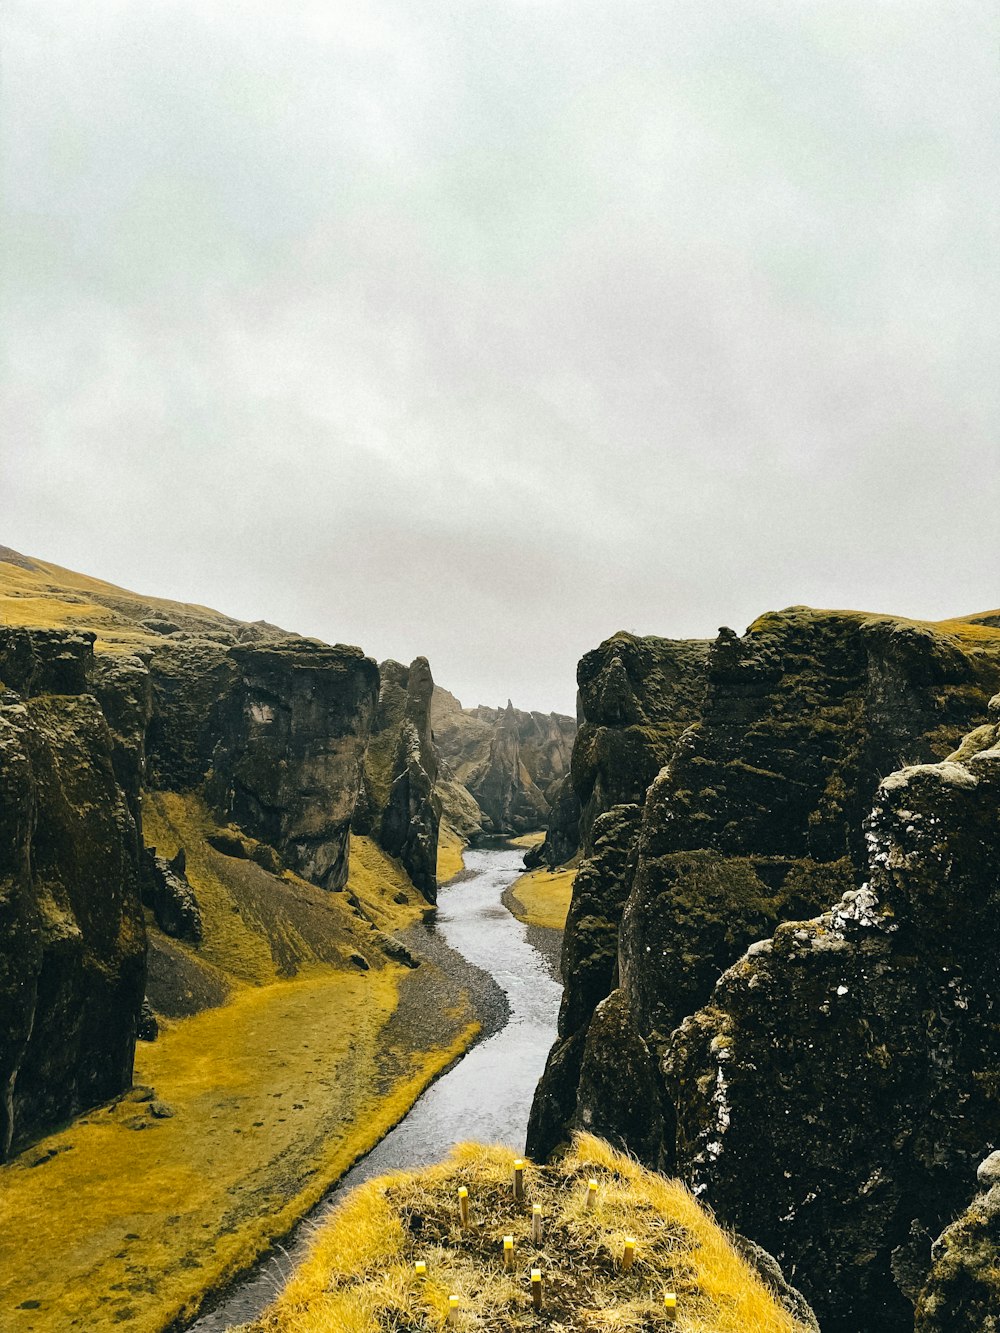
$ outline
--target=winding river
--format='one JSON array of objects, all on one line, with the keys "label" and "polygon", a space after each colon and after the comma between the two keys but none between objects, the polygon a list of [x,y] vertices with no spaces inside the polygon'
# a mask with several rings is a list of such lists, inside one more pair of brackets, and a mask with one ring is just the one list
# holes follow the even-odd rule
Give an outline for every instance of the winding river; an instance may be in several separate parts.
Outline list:
[{"label": "winding river", "polygon": [[308,1245],[313,1229],[344,1191],[366,1179],[394,1169],[416,1167],[441,1159],[457,1141],[469,1139],[522,1147],[531,1099],[554,1035],[561,992],[550,962],[531,940],[539,937],[502,906],[503,894],[522,870],[523,852],[507,846],[467,850],[464,874],[440,890],[437,917],[430,929],[475,966],[490,974],[506,995],[511,1015],[503,1028],[477,1046],[425,1092],[402,1121],[351,1170],[299,1226],[288,1241],[228,1291],[223,1301],[188,1327],[191,1333],[218,1333],[255,1316],[270,1302]]}]

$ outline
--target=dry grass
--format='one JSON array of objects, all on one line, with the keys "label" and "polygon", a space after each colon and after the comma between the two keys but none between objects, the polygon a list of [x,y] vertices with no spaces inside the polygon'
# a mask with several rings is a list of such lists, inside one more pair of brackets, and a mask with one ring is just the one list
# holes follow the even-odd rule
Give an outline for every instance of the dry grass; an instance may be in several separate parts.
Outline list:
[{"label": "dry grass", "polygon": [[[591,1136],[579,1136],[572,1152],[550,1168],[526,1164],[524,1202],[514,1202],[511,1186],[514,1152],[503,1148],[461,1144],[445,1163],[416,1174],[400,1174],[369,1182],[350,1195],[318,1234],[311,1252],[274,1305],[244,1333],[426,1333],[446,1327],[449,1295],[460,1296],[459,1328],[505,1333],[548,1328],[554,1333],[633,1333],[662,1327],[663,1291],[677,1292],[680,1333],[798,1333],[801,1327],[781,1308],[718,1227],[682,1185],[649,1172]],[[544,1309],[536,1316],[530,1305],[530,1269],[537,1267],[544,1273]],[[463,1230],[458,1223],[456,1191],[463,1183],[470,1190],[471,1226]],[[531,1205],[542,1204],[545,1232],[540,1248],[530,1242]],[[514,1235],[515,1267],[511,1274],[502,1271],[502,1237]],[[620,1260],[626,1236],[636,1240],[636,1261],[630,1272],[622,1272]],[[597,1207],[586,1212],[584,1198],[588,1177],[598,1180]],[[414,1276],[414,1261],[426,1261],[427,1279]]]},{"label": "dry grass", "polygon": [[564,928],[571,900],[576,871],[576,866],[562,866],[553,871],[543,867],[529,872],[518,878],[512,886],[511,894],[514,912],[518,919],[528,924],[559,930]]},{"label": "dry grass", "polygon": [[544,829],[514,837],[509,840],[511,845],[523,849],[530,849],[539,846],[544,842],[546,835]]},{"label": "dry grass", "polygon": [[467,842],[443,819],[440,824],[437,857],[437,878],[440,884],[445,884],[464,870],[464,860],[463,853]]},{"label": "dry grass", "polygon": [[[348,892],[333,895],[288,874],[277,879],[249,861],[222,856],[204,841],[215,826],[197,794],[153,793],[144,798],[145,836],[168,856],[185,846],[188,875],[202,906],[205,936],[202,946],[168,942],[194,970],[220,980],[218,1007],[162,1025],[158,1042],[138,1046],[135,1082],[152,1087],[174,1115],[158,1119],[145,1102],[126,1101],[86,1116],[0,1170],[0,1329],[14,1333],[107,1333],[118,1328],[157,1333],[280,1237],[346,1169],[404,1115],[424,1087],[470,1044],[479,1031],[464,996],[443,985],[456,1003],[434,1025],[421,1020],[414,990],[428,983],[428,961],[416,973],[386,960],[379,941],[422,916],[422,900],[398,864],[367,839],[352,839]],[[351,952],[363,953],[372,966],[363,972],[349,962]]]}]

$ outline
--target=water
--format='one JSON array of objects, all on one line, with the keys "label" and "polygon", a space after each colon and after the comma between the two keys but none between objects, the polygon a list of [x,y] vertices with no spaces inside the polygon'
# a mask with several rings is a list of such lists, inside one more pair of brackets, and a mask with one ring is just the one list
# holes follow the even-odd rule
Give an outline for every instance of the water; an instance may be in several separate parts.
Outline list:
[{"label": "water", "polygon": [[530,931],[506,910],[501,901],[504,891],[523,869],[521,851],[507,847],[467,850],[465,877],[440,891],[436,921],[430,928],[473,964],[492,975],[507,996],[512,1014],[503,1029],[476,1047],[422,1095],[405,1118],[363,1160],[356,1165],[304,1221],[287,1244],[231,1289],[222,1303],[190,1325],[190,1333],[217,1333],[257,1315],[272,1299],[307,1246],[313,1229],[344,1191],[366,1179],[394,1169],[416,1167],[440,1160],[456,1142],[468,1139],[522,1148],[532,1096],[554,1037],[561,991],[543,955],[529,941]]}]

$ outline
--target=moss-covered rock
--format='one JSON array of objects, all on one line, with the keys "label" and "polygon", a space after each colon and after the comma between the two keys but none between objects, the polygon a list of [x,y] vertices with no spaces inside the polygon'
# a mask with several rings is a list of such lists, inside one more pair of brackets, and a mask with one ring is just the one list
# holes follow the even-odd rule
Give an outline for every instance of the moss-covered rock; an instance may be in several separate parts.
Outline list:
[{"label": "moss-covered rock", "polygon": [[286,865],[324,888],[339,889],[346,880],[350,825],[361,784],[362,762],[376,708],[379,680],[377,666],[358,649],[292,638],[249,646],[240,645],[229,649],[238,677],[223,701],[218,720],[218,741],[212,756],[213,771],[207,790],[221,816],[276,848]]},{"label": "moss-covered rock", "polygon": [[[146,943],[139,890],[139,780],[148,695],[142,663],[134,659],[96,681],[92,634],[2,629],[0,637],[0,1003],[0,1157],[17,1150],[72,1115],[120,1093],[130,1083],[136,1028],[144,992]],[[108,715],[93,691],[99,689]]]},{"label": "moss-covered rock", "polygon": [[384,849],[399,858],[415,886],[431,904],[437,900],[436,866],[442,801],[436,792],[437,759],[432,740],[431,703],[434,684],[427,658],[419,657],[406,669],[395,663],[386,663],[380,668],[382,681],[373,735],[365,759],[366,785],[372,807],[372,832]]},{"label": "moss-covered rock", "polygon": [[932,1269],[917,1303],[915,1333],[1000,1333],[1000,1153],[994,1152],[991,1157],[994,1170],[986,1174],[980,1167],[981,1191],[962,1215],[942,1232],[932,1246]]},{"label": "moss-covered rock", "polygon": [[989,746],[966,760],[907,768],[882,782],[867,829],[868,877],[862,889],[850,891],[827,913],[804,923],[787,922],[722,975],[709,1004],[686,1020],[672,1038],[663,1069],[677,1116],[678,1167],[721,1216],[790,1266],[829,1333],[854,1333],[860,1327],[902,1331],[911,1327],[915,1239],[936,1235],[963,1205],[971,1172],[995,1140],[1000,1073],[1000,1021],[994,1001],[1000,987],[1000,862],[995,832],[1000,796],[1000,749]]},{"label": "moss-covered rock", "polygon": [[591,831],[598,815],[619,804],[642,803],[649,785],[673,752],[674,745],[684,730],[700,716],[705,686],[705,667],[710,641],[673,640],[619,632],[580,659],[577,672],[581,724],[572,755],[572,781],[581,806],[581,843],[586,854],[592,849]]}]

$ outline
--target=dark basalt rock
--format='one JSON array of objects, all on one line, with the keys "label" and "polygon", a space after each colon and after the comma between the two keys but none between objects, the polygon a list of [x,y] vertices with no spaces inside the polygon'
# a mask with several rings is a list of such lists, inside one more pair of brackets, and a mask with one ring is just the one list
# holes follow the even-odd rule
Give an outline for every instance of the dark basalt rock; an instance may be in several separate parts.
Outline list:
[{"label": "dark basalt rock", "polygon": [[364,764],[363,796],[356,808],[352,824],[356,832],[371,833],[385,850],[399,859],[415,886],[431,904],[437,901],[436,865],[441,802],[435,789],[438,767],[431,729],[431,700],[435,688],[427,658],[419,657],[407,668],[391,660],[381,664],[379,698]]},{"label": "dark basalt rock", "polygon": [[71,1117],[120,1093],[130,1083],[136,1030],[145,984],[145,933],[140,898],[139,780],[148,695],[142,662],[129,658],[101,673],[94,665],[92,633],[0,629],[0,791],[0,1124],[0,1159]]},{"label": "dark basalt rock", "polygon": [[700,714],[705,688],[705,669],[710,643],[634,636],[621,631],[582,658],[577,672],[580,725],[572,756],[572,780],[581,808],[581,844],[586,855],[593,845],[591,831],[598,815],[620,804],[642,803],[649,785],[670,756],[678,737]]},{"label": "dark basalt rock", "polygon": [[346,882],[350,824],[361,783],[361,766],[377,701],[379,669],[357,649],[292,638],[227,650],[238,672],[237,679],[221,703],[208,794],[222,820],[273,846],[288,867],[324,888],[338,889]]},{"label": "dark basalt rock", "polygon": [[980,1191],[966,1211],[937,1238],[932,1247],[932,1266],[917,1303],[915,1333],[1000,1333],[1000,1152],[995,1151],[981,1165],[977,1174]]},{"label": "dark basalt rock", "polygon": [[[995,833],[1000,795],[1000,750],[994,744],[957,762],[907,768],[882,782],[867,829],[869,881],[817,919],[780,925],[772,939],[758,943],[720,979],[709,1005],[687,1019],[674,1035],[664,1063],[665,1081],[677,1109],[677,1166],[722,1218],[760,1243],[795,1273],[827,1333],[911,1329],[914,1311],[893,1276],[913,1290],[914,1237],[936,1235],[963,1206],[973,1168],[994,1141],[1000,1072],[1000,855]],[[964,1283],[969,1274],[962,1261],[938,1280]],[[979,1212],[969,1232],[987,1234],[994,1223]]]},{"label": "dark basalt rock", "polygon": [[[940,759],[986,708],[989,689],[1000,673],[997,654],[964,648],[948,636],[889,618],[793,609],[758,620],[742,639],[724,629],[707,655],[696,654],[707,670],[699,719],[675,730],[672,752],[646,795],[634,869],[625,882],[608,882],[609,920],[620,926],[614,944],[625,1002],[616,1012],[632,1023],[631,1052],[647,1048],[658,1062],[677,1024],[707,1001],[717,977],[753,942],[770,936],[782,920],[810,917],[859,884],[866,873],[862,824],[880,777],[908,759]],[[637,640],[636,652],[664,644],[655,668],[642,679],[627,652],[627,636],[617,636],[580,664],[583,713],[619,723],[594,732],[585,720],[574,753],[574,774],[595,773],[590,801],[603,802],[606,790],[636,783],[645,770],[635,760],[636,716],[648,716],[668,698],[662,683],[677,645]],[[672,1107],[663,1104],[655,1116],[668,1132],[654,1153],[646,1134],[630,1148],[652,1165],[672,1166]],[[586,967],[581,957],[565,975],[568,1002],[584,1008],[601,1000],[575,975]],[[603,1083],[591,1081],[589,1110],[596,1123],[613,1126],[614,1111],[592,1103]],[[580,953],[586,958],[585,925],[577,926],[572,909],[566,933],[581,933]],[[606,934],[594,941],[595,959],[605,959],[612,949]],[[576,889],[598,899],[602,889],[581,875]],[[607,771],[589,757],[591,750],[616,759]],[[697,686],[689,676],[681,700],[697,699]],[[650,679],[656,687],[651,706],[641,686]],[[587,1078],[584,1056],[580,1052],[575,1076]],[[576,1106],[568,1090],[561,1091],[560,1104]],[[644,1066],[624,1074],[645,1081]],[[577,776],[577,790],[586,802],[587,789]],[[578,1011],[575,1029],[589,1020]]]},{"label": "dark basalt rock", "polygon": [[[565,982],[558,1023],[558,1034],[534,1098],[527,1131],[527,1153],[541,1161],[570,1136],[573,1129],[601,1125],[592,1132],[611,1133],[613,1141],[624,1142],[622,1131],[612,1127],[614,1113],[595,1115],[593,1085],[603,1081],[596,1073],[589,1083],[586,1122],[577,1100],[588,1029],[597,1006],[610,994],[617,980],[618,931],[621,913],[631,882],[630,854],[634,853],[641,811],[636,804],[617,807],[599,817],[593,829],[594,854],[577,871],[563,939],[561,969]],[[659,1118],[654,1110],[653,1121],[658,1124]]]},{"label": "dark basalt rock", "polygon": [[199,943],[203,934],[201,912],[194,890],[184,874],[185,859],[183,849],[171,861],[156,855],[154,848],[146,848],[143,856],[142,899],[152,910],[158,926],[171,937]]},{"label": "dark basalt rock", "polygon": [[529,870],[546,864],[551,870],[570,861],[579,849],[579,827],[582,810],[579,799],[574,788],[571,774],[567,773],[552,783],[546,791],[546,798],[550,805],[545,839],[539,846],[531,849],[525,854],[524,863]]}]

